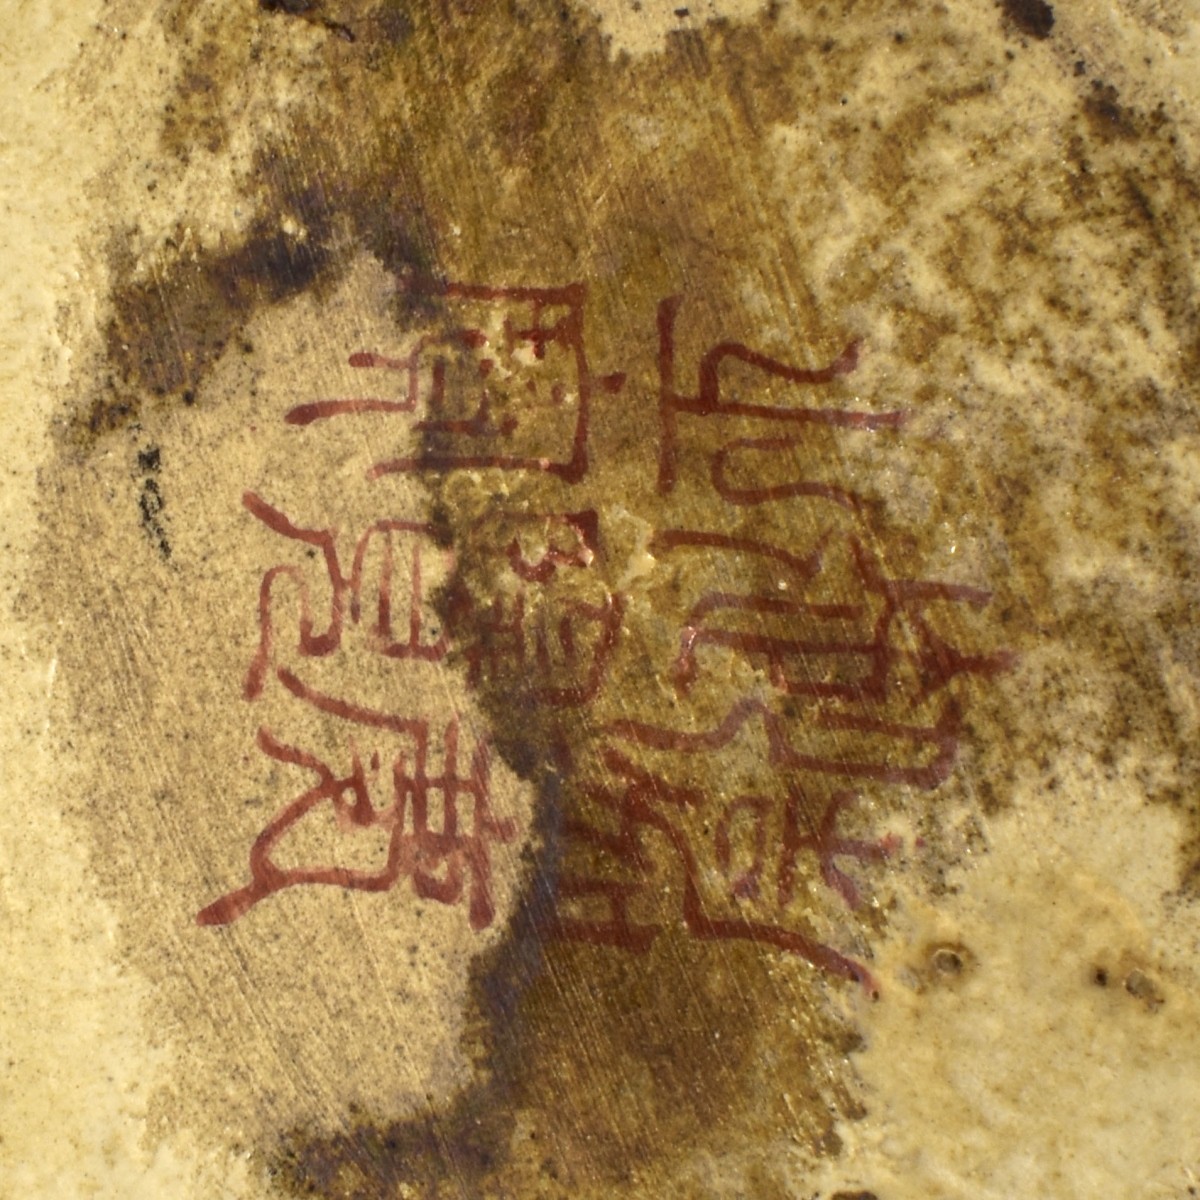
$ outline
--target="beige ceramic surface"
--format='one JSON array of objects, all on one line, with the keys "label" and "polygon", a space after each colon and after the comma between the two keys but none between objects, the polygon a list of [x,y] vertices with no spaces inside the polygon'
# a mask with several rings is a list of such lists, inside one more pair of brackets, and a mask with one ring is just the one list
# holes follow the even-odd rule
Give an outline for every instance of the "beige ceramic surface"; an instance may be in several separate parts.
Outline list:
[{"label": "beige ceramic surface", "polygon": [[[1200,645],[1194,632],[1200,550],[1200,328],[1194,295],[1200,234],[1200,14],[1184,0],[1099,4],[679,3],[229,3],[0,0],[0,402],[4,416],[3,751],[0,1197],[613,1196],[1011,1199],[1200,1196]],[[299,527],[359,532],[384,516],[423,527],[426,606],[411,637],[432,646],[459,596],[462,648],[433,659],[381,657],[363,622],[349,623],[336,655],[303,659],[305,686],[429,721],[436,771],[448,727],[460,731],[459,769],[490,743],[489,903],[416,894],[417,863],[386,891],[286,887],[227,925],[196,924],[206,906],[250,883],[249,845],[301,783],[258,731],[336,762],[355,752],[411,756],[410,734],[359,721],[352,746],[330,705],[299,705],[278,667],[295,644],[296,597],[289,591],[261,691],[248,684],[261,639],[259,585],[275,563],[314,569],[261,502]],[[372,462],[437,456],[453,445],[372,412],[340,423],[284,421],[295,406],[360,393],[364,350],[401,356],[460,321],[455,294],[412,299],[425,277],[511,288],[584,283],[593,408],[586,477],[468,465],[366,478]],[[678,391],[692,388],[704,351],[729,343],[826,376],[801,397],[878,423],[806,425],[790,468],[826,490],[744,499],[787,478],[753,466],[719,496],[713,414],[682,412],[678,475],[664,476],[660,388],[672,296]],[[803,578],[806,620],[863,598],[880,577],[943,583],[930,615],[913,606],[889,627],[888,690],[868,717],[818,650],[789,667],[731,636],[678,658],[688,601],[754,585],[761,633]],[[617,787],[685,815],[605,879],[637,884],[638,917],[663,929],[643,950],[562,938],[567,878],[589,870],[577,828],[601,825]],[[520,596],[592,626],[620,613],[596,694],[547,689],[538,656],[471,659],[490,601]],[[803,804],[760,826],[771,845],[799,810],[810,851],[841,835],[857,847],[737,877],[756,837],[744,796],[774,796],[779,727],[809,755]],[[379,869],[387,837],[320,810],[280,851],[280,861]],[[781,557],[723,566],[715,542],[681,566],[668,532],[685,528],[824,557],[815,578]],[[550,370],[521,339],[494,368],[500,407]],[[743,357],[721,379],[750,397],[794,405],[794,384]],[[686,748],[744,701],[766,710],[710,755]],[[559,454],[580,378],[537,418]],[[508,545],[558,566],[543,579],[505,575]],[[489,294],[468,315],[499,346],[504,315]],[[595,545],[544,513],[595,511]],[[725,933],[686,908],[693,883]],[[691,873],[670,865],[682,842],[698,857]]]}]

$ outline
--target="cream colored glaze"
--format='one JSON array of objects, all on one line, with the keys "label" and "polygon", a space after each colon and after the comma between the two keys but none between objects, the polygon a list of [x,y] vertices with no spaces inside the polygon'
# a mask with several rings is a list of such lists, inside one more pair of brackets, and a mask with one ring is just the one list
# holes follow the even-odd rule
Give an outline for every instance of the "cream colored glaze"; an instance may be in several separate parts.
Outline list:
[{"label": "cream colored glaze", "polygon": [[[362,1040],[367,1059],[332,1051],[299,998],[272,990],[296,965],[265,957],[247,968],[271,999],[262,1006],[205,991],[190,1002],[206,1034],[195,1044],[188,1021],[162,1023],[163,983],[130,960],[117,915],[100,894],[71,810],[87,785],[62,747],[67,713],[54,629],[29,620],[19,599],[37,534],[38,473],[64,399],[97,362],[107,280],[101,251],[114,224],[137,216],[134,245],[148,254],[182,212],[205,216],[184,234],[209,247],[246,226],[237,201],[259,115],[303,100],[285,70],[247,77],[230,150],[156,173],[154,193],[145,190],[158,111],[177,65],[154,16],[133,6],[57,3],[17,5],[6,27],[2,88],[6,171],[0,182],[0,224],[8,251],[0,284],[0,400],[6,417],[4,607],[0,636],[8,701],[0,717],[6,806],[0,882],[9,932],[0,982],[0,1020],[5,1032],[0,1190],[21,1196],[276,1197],[249,1149],[262,1130],[303,1118],[336,1123],[339,1102],[396,1102],[398,1090],[376,1037]],[[874,948],[884,996],[876,1003],[836,996],[866,1038],[848,1069],[867,1116],[838,1126],[844,1153],[826,1161],[797,1146],[765,1146],[695,1163],[675,1179],[679,1194],[749,1195],[861,1188],[894,1198],[1136,1195],[1173,1200],[1193,1193],[1200,1146],[1193,1115],[1200,1096],[1200,944],[1194,895],[1179,890],[1182,819],[1142,797],[1177,771],[1171,757],[1129,754],[1104,778],[1086,752],[1055,765],[1060,783],[1052,795],[1034,765],[1018,763],[1010,808],[983,818],[973,800],[986,749],[964,767],[959,821],[944,819],[941,837],[960,862],[936,893],[908,825],[909,852],[880,888],[887,923]],[[1070,96],[1046,62],[1081,55],[1143,111],[1162,101],[1193,164],[1200,127],[1195,23],[1181,6],[1058,6],[1056,37],[1016,65],[1024,104],[1004,112],[1013,142],[1003,162],[957,158],[970,128],[951,128],[930,152],[930,177],[948,179],[887,247],[906,262],[905,282],[923,303],[936,308],[941,266],[921,256],[949,216],[1049,150],[1051,121]],[[431,943],[462,950],[433,961],[411,1001],[384,1016],[398,1036],[443,1002],[414,1045],[400,1100],[441,1103],[464,1075],[456,1046],[469,947],[450,923]],[[236,497],[251,476],[306,488],[285,456],[257,461],[233,448],[243,474],[204,488],[217,450],[237,435],[236,413],[212,411],[166,435],[205,448],[192,465],[196,488],[173,502],[172,525],[222,545],[243,537]],[[880,201],[839,183],[839,162],[815,125],[778,127],[777,189],[789,195],[789,164],[828,154],[829,216],[811,246],[813,294],[820,300],[853,265],[856,239],[881,215]],[[1115,579],[1119,603],[1149,614],[1175,581],[1080,528],[1053,531],[1054,575],[1065,589]],[[1053,393],[1054,379],[1037,365],[981,348],[955,387],[974,404]],[[595,5],[615,54],[652,55],[679,21],[668,6],[612,2]],[[1197,440],[1184,432],[1162,444],[1156,486],[1196,537]],[[1099,348],[1122,377],[1168,375],[1176,346],[1151,313],[1123,344]],[[303,298],[254,332],[278,351],[267,382],[283,389],[305,363],[285,331],[321,329],[330,317]],[[255,1106],[271,1066],[256,1049],[291,1023],[300,1040],[285,1047],[298,1072],[266,1112]],[[1196,686],[1184,663],[1162,661],[1183,741],[1197,734]],[[279,56],[314,71],[318,30],[277,21],[268,33]],[[1064,507],[1086,449],[1048,413],[1041,443],[1061,454]],[[367,312],[385,282],[366,261],[329,308]],[[885,104],[892,80],[883,46],[859,76],[856,105]],[[945,532],[944,561],[987,562],[988,528]],[[193,893],[168,874],[147,893],[183,929]],[[209,593],[210,603],[238,604],[263,561],[249,553],[247,568]],[[375,961],[408,936],[411,907],[397,903]],[[921,508],[920,464],[899,464],[895,487]],[[355,928],[354,905],[325,897],[319,919]],[[1103,258],[1103,250],[1083,227],[1068,235],[1078,261]],[[968,947],[962,972],[937,968],[934,946]],[[1046,716],[1058,729],[1084,728],[1092,716],[1085,706]],[[953,10],[964,36],[995,9]],[[89,481],[124,478],[125,463],[99,460]],[[1022,661],[1025,680],[1041,680],[1048,669],[1035,650]],[[1122,297],[1090,298],[1120,328]],[[96,513],[97,530],[133,540],[110,513]],[[873,346],[886,355],[890,330],[871,313]],[[228,647],[233,685],[249,644]],[[654,565],[632,556],[628,579],[651,575]],[[725,8],[732,21],[750,20],[757,4]],[[347,989],[360,951],[353,947],[341,964]],[[710,19],[716,6],[694,4],[687,22]],[[238,364],[224,361],[211,385],[220,388]],[[240,725],[213,734],[230,744],[247,733]],[[185,638],[170,649],[177,662],[196,650]],[[242,838],[225,862],[236,883]],[[921,381],[897,376],[887,382],[901,394]],[[520,877],[514,857],[502,873],[509,887]],[[146,630],[128,631],[132,659]],[[661,137],[647,116],[638,137]],[[247,1076],[230,1069],[244,1053]]]}]

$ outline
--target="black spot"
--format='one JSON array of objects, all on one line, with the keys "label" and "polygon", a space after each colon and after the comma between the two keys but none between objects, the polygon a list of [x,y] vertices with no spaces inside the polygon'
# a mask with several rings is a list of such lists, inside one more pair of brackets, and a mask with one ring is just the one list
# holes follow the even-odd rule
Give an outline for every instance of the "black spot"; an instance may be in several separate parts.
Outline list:
[{"label": "black spot", "polygon": [[145,473],[158,472],[161,468],[161,452],[157,446],[153,446],[138,452],[137,463],[140,470]]},{"label": "black spot", "polygon": [[1055,20],[1053,7],[1044,0],[1000,0],[1000,4],[1005,16],[1020,32],[1038,39],[1045,39],[1051,34]]},{"label": "black spot", "polygon": [[165,504],[160,487],[155,479],[148,477],[142,481],[138,502],[141,525],[165,562],[171,558],[172,551],[162,519],[162,515]]},{"label": "black spot", "polygon": [[143,484],[139,505],[145,522],[152,522],[162,512],[164,505],[160,489],[154,480],[146,479]]},{"label": "black spot", "polygon": [[1094,984],[1100,987],[1107,987],[1109,979],[1107,970],[1102,967],[1096,967],[1093,972],[1092,979]]}]

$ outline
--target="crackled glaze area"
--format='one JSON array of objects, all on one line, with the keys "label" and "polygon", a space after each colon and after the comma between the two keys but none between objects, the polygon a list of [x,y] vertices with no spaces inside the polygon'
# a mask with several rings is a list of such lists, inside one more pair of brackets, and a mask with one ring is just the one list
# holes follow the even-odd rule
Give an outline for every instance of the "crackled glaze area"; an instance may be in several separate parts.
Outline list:
[{"label": "crackled glaze area", "polygon": [[1196,678],[1196,53],[1189,13],[1167,5],[794,5],[322,0],[209,8],[181,1],[25,22],[8,96],[41,98],[13,140],[53,204],[10,206],[9,230],[29,247],[8,288],[31,301],[5,336],[15,453],[7,653],[20,698],[6,732],[15,769],[5,889],[20,934],[0,1007],[15,1048],[5,1085],[18,1118],[0,1153],[11,1186],[64,1194],[406,1196],[1088,1197],[1104,1191],[1183,1198],[1196,1189]]}]

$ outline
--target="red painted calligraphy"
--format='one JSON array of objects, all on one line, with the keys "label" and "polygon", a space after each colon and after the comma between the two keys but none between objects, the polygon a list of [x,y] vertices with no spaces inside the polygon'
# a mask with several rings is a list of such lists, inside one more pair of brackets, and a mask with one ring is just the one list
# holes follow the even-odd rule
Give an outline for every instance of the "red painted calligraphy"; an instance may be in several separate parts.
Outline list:
[{"label": "red painted calligraphy", "polygon": [[[276,637],[276,594],[285,579],[295,587],[298,605],[298,629],[297,652],[304,657],[325,657],[340,649],[346,619],[356,626],[363,620],[363,581],[368,552],[375,547],[382,552],[374,621],[368,630],[373,650],[389,658],[437,661],[445,657],[449,641],[444,631],[434,641],[422,640],[422,631],[431,618],[425,611],[421,554],[438,553],[430,542],[431,530],[427,524],[400,520],[385,520],[372,523],[356,542],[349,571],[345,570],[338,552],[338,533],[335,529],[313,530],[295,526],[286,515],[250,491],[243,495],[243,505],[267,527],[287,539],[320,551],[330,595],[329,618],[323,631],[315,630],[310,584],[302,568],[288,564],[275,565],[264,574],[259,591],[259,646],[245,679],[245,696],[251,700],[260,695],[274,656]],[[397,639],[393,621],[393,593],[396,547],[400,535],[405,535],[409,546],[409,601],[404,640]]]},{"label": "red painted calligraphy", "polygon": [[[354,645],[408,673],[462,661],[468,686],[535,705],[548,753],[559,763],[566,808],[553,823],[548,933],[565,941],[644,953],[668,926],[704,941],[743,940],[798,956],[828,974],[875,987],[867,968],[811,934],[806,904],[859,909],[863,873],[900,849],[900,838],[852,832],[890,788],[937,789],[958,758],[968,686],[1012,668],[1013,654],[957,646],[963,614],[983,611],[991,596],[979,587],[889,573],[859,490],[829,473],[842,443],[818,450],[813,439],[902,431],[907,413],[847,405],[842,398],[862,352],[856,339],[824,366],[799,367],[726,339],[700,352],[694,393],[676,388],[678,296],[658,305],[657,506],[667,506],[689,463],[702,462],[716,499],[712,529],[667,524],[645,546],[659,581],[654,619],[675,640],[669,661],[655,664],[630,621],[638,598],[610,588],[600,510],[570,505],[563,490],[589,473],[594,397],[622,389],[624,374],[593,375],[584,344],[585,290],[408,282],[422,325],[394,351],[356,350],[347,360],[367,388],[294,405],[282,417],[305,446],[328,422],[403,417],[412,448],[372,464],[369,481],[409,472],[531,471],[543,490],[484,515],[473,526],[468,558],[487,569],[465,576],[426,523],[398,518],[372,519],[351,543],[334,527],[303,527],[253,491],[242,497],[246,510],[295,554],[263,572],[258,595],[258,643],[244,682],[245,698],[257,702],[269,683],[335,732],[335,753],[302,748],[262,725],[256,744],[269,762],[308,774],[307,785],[272,818],[250,847],[248,881],[200,911],[200,924],[229,924],[277,892],[307,883],[378,893],[407,878],[419,897],[450,905],[465,899],[472,929],[494,920],[490,847],[516,838],[516,824],[492,813],[488,740],[480,737],[462,767],[462,716],[401,715],[355,697],[320,683],[319,664]],[[639,712],[648,668],[674,683],[669,703]],[[596,741],[569,746],[567,713],[586,708]],[[328,852],[366,836],[374,860],[330,860]],[[733,778],[737,761],[753,763],[756,781],[726,790],[702,781]],[[305,857],[302,830],[321,820],[335,835]],[[784,541],[779,529],[802,531],[807,544]],[[436,609],[426,594],[445,583]]]},{"label": "red painted calligraphy", "polygon": [[[659,403],[660,446],[658,470],[658,492],[670,493],[676,485],[680,442],[679,419],[681,415],[709,418],[745,418],[791,429],[811,426],[860,431],[901,428],[906,418],[900,410],[877,413],[828,407],[811,407],[728,398],[723,394],[722,370],[728,363],[752,369],[754,383],[777,385],[823,386],[856,370],[860,349],[858,341],[850,341],[839,356],[823,368],[797,368],[736,342],[720,342],[705,353],[698,368],[699,384],[696,394],[679,393],[675,383],[675,329],[681,297],[671,297],[660,302],[658,313],[660,398]],[[716,452],[710,464],[711,479],[718,495],[734,504],[749,505],[798,497],[818,497],[852,510],[859,505],[859,495],[836,483],[809,479],[789,479],[773,485],[739,485],[732,481],[732,463],[749,453],[784,459],[802,443],[803,434],[780,434],[767,437],[734,437]],[[753,478],[763,475],[761,464],[748,472]]]},{"label": "red painted calligraphy", "polygon": [[[411,878],[418,896],[445,904],[455,904],[467,889],[471,927],[478,930],[490,924],[494,914],[489,843],[512,841],[516,831],[512,821],[496,819],[489,803],[489,755],[486,740],[476,744],[467,774],[458,774],[459,722],[453,719],[444,730],[441,772],[431,775],[428,767],[430,735],[429,722],[363,709],[341,701],[329,706],[340,716],[375,734],[399,734],[404,746],[389,757],[376,745],[368,755],[352,745],[349,770],[342,775],[312,753],[279,741],[265,728],[259,729],[258,746],[273,761],[307,770],[314,778],[311,786],[283,808],[256,839],[250,852],[250,883],[222,897],[197,914],[201,925],[227,924],[246,914],[255,904],[286,888],[302,884],[321,884],[372,892],[388,890],[402,877]],[[322,806],[329,808],[343,834],[380,829],[387,837],[385,862],[372,871],[337,865],[282,866],[276,859],[282,842],[299,823]],[[465,821],[459,805],[464,798],[470,802],[470,815]],[[372,795],[382,787],[382,799]]]},{"label": "red painted calligraphy", "polygon": [[[568,818],[564,832],[569,841],[598,852],[606,862],[624,868],[625,878],[613,879],[606,874],[565,873],[557,882],[558,907],[549,932],[564,940],[615,946],[638,952],[646,951],[662,930],[661,924],[639,920],[632,911],[651,889],[656,859],[651,847],[652,840],[666,848],[676,869],[681,923],[691,935],[703,940],[742,940],[764,944],[797,955],[833,975],[855,980],[874,990],[872,975],[860,964],[783,922],[758,920],[720,909],[706,896],[701,862],[682,818],[687,812],[708,807],[707,798],[698,790],[671,785],[658,775],[639,767],[615,748],[603,752],[610,783],[591,785],[587,798],[590,805],[611,815],[615,830]],[[751,890],[743,886],[740,898],[749,897]]]},{"label": "red painted calligraphy", "polygon": [[[960,673],[989,678],[1013,665],[1013,656],[1006,652],[969,654],[956,648],[934,630],[927,612],[935,604],[965,604],[977,609],[987,605],[991,594],[977,588],[937,581],[888,578],[872,553],[855,536],[848,539],[857,578],[834,580],[825,593],[852,596],[855,602],[824,602],[802,599],[805,589],[828,584],[825,560],[832,533],[821,535],[813,551],[803,558],[766,543],[675,529],[655,539],[651,547],[663,554],[687,547],[755,556],[783,568],[776,590],[768,594],[707,590],[688,611],[680,637],[680,650],[671,672],[678,688],[686,694],[698,678],[701,647],[722,647],[766,664],[772,684],[783,694],[838,699],[851,702],[885,701],[894,670],[902,660],[914,664],[922,680],[920,698],[939,690]],[[907,637],[897,636],[902,619]]]},{"label": "red painted calligraphy", "polygon": [[573,484],[587,473],[592,397],[596,390],[613,394],[623,386],[623,374],[592,377],[583,340],[584,284],[577,283],[557,288],[497,287],[427,281],[407,284],[412,295],[436,303],[446,326],[439,332],[422,335],[405,355],[358,351],[349,357],[351,367],[400,375],[403,395],[390,399],[373,396],[323,400],[295,406],[285,415],[288,423],[301,427],[332,418],[377,413],[418,415],[410,428],[424,438],[424,449],[377,462],[367,472],[371,480],[403,472],[489,468],[546,473]]}]

